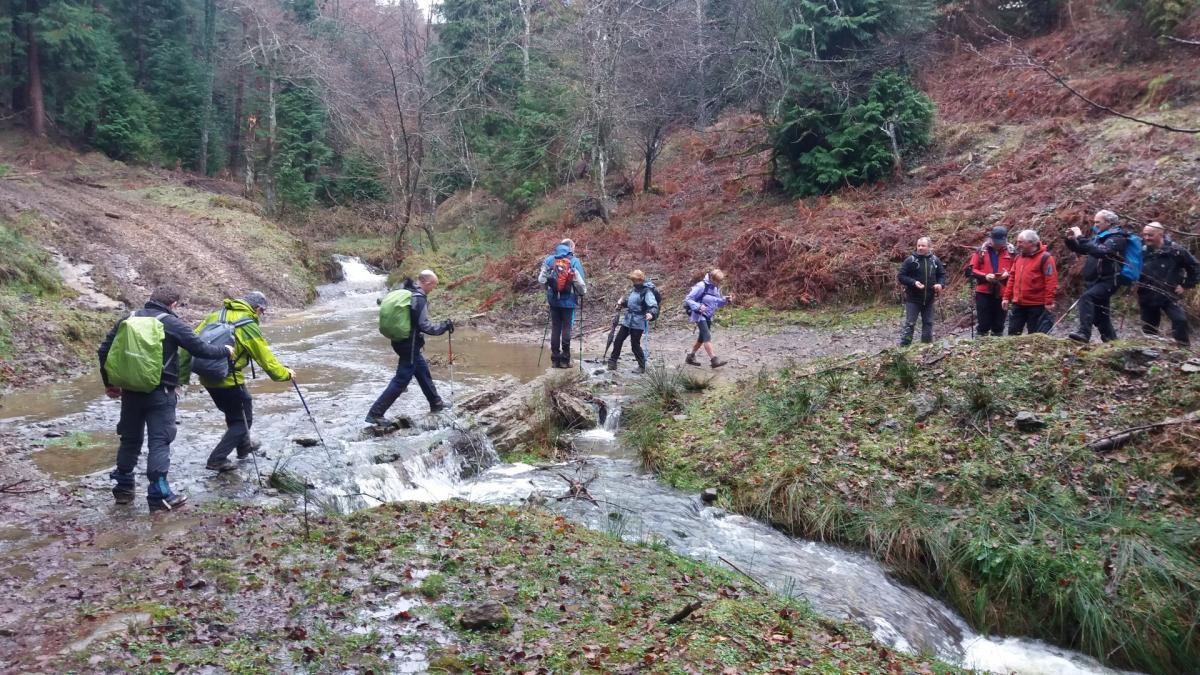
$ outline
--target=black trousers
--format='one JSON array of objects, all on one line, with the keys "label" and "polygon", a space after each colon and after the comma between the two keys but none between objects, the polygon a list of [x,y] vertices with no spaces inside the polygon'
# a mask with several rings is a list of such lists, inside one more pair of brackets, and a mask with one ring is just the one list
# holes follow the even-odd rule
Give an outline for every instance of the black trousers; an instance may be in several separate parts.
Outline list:
[{"label": "black trousers", "polygon": [[1008,327],[1008,333],[1011,337],[1026,332],[1030,334],[1037,333],[1049,333],[1053,325],[1053,316],[1043,305],[1022,305],[1012,304],[1010,307]]},{"label": "black trousers", "polygon": [[1080,322],[1079,333],[1090,339],[1092,327],[1096,327],[1103,341],[1109,341],[1118,338],[1111,320],[1110,304],[1112,295],[1116,292],[1115,281],[1095,281],[1086,289],[1079,301],[1079,308]]},{"label": "black trousers", "polygon": [[143,439],[147,444],[147,475],[151,478],[169,473],[170,464],[170,446],[176,436],[176,406],[177,400],[175,387],[161,386],[150,392],[144,393],[124,390],[121,395],[121,410],[117,430],[120,440],[117,455],[116,473],[122,475],[118,482],[126,482],[132,489],[132,478],[141,450]]},{"label": "black trousers", "polygon": [[641,346],[641,341],[644,331],[634,329],[621,325],[619,328],[614,341],[612,354],[610,358],[612,363],[616,363],[619,358],[625,338],[629,337],[632,352],[641,367],[645,367],[645,356]]},{"label": "black trousers", "polygon": [[1183,308],[1174,297],[1165,298],[1157,296],[1153,297],[1146,297],[1143,293],[1139,293],[1139,307],[1143,333],[1147,335],[1158,335],[1161,317],[1164,313],[1170,319],[1171,323],[1173,338],[1182,345],[1190,345],[1188,318]]},{"label": "black trousers", "polygon": [[250,428],[253,422],[253,410],[252,399],[245,384],[234,387],[222,388],[206,388],[217,408],[225,415],[226,431],[209,455],[208,462],[218,462],[226,458],[237,448],[244,448],[248,446],[250,438]]},{"label": "black trousers", "polygon": [[575,308],[564,308],[550,307],[551,332],[550,332],[551,358],[553,362],[564,361],[570,361],[571,325]]},{"label": "black trousers", "polygon": [[905,302],[905,319],[902,327],[900,345],[905,346],[910,345],[912,341],[918,316],[920,316],[922,324],[921,343],[933,343],[934,300],[927,303]]},{"label": "black trousers", "polygon": [[975,297],[977,320],[977,336],[991,335],[1000,337],[1004,332],[1006,312],[1002,307],[1002,298],[993,294],[976,292]]}]

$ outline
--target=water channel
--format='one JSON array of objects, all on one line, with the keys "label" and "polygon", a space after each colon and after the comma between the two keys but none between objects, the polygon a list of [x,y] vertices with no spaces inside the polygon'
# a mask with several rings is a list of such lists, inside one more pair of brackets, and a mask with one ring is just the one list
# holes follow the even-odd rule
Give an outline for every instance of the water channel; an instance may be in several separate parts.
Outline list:
[{"label": "water channel", "polygon": [[[412,418],[414,430],[382,437],[367,433],[361,418],[396,366],[393,353],[376,329],[377,303],[385,280],[354,259],[341,259],[345,279],[321,288],[319,301],[306,311],[265,321],[264,331],[280,361],[292,368],[328,448],[299,446],[293,440],[317,435],[291,383],[272,383],[263,375],[251,384],[255,399],[255,434],[265,445],[257,466],[264,475],[279,464],[314,483],[314,496],[345,510],[373,505],[380,501],[466,499],[484,503],[512,503],[561,495],[566,487],[558,472],[596,478],[589,489],[600,505],[578,500],[548,500],[546,506],[590,527],[613,532],[631,540],[655,539],[684,555],[722,565],[726,560],[777,592],[806,599],[820,614],[857,621],[883,642],[903,651],[932,653],[948,661],[991,672],[1058,675],[1113,672],[1088,657],[1033,640],[979,635],[943,603],[892,579],[883,565],[864,555],[829,545],[792,538],[754,520],[702,504],[698,497],[670,489],[639,470],[636,457],[617,442],[615,435],[624,394],[618,386],[606,398],[610,411],[604,427],[582,434],[574,440],[584,459],[553,470],[522,464],[499,464],[492,455],[484,472],[471,471],[488,452],[487,443],[469,443],[478,456],[465,458],[460,451],[466,421],[452,411],[433,416],[415,385],[388,413]],[[44,472],[106,488],[119,406],[105,397],[93,372],[79,379],[6,397],[0,410],[0,424],[22,428],[31,437],[62,435],[33,456]],[[546,372],[538,363],[538,344],[497,344],[482,333],[460,328],[454,335],[455,369],[451,384],[444,338],[430,338],[426,351],[443,397],[451,401],[498,384],[498,376],[509,375],[524,383]],[[203,389],[196,388],[180,405],[180,432],[173,451],[172,482],[195,496],[264,499],[249,465],[234,473],[216,476],[202,468],[208,451],[222,432],[224,423]],[[115,508],[96,517],[144,518]],[[438,318],[437,291],[431,298],[432,316]]]}]

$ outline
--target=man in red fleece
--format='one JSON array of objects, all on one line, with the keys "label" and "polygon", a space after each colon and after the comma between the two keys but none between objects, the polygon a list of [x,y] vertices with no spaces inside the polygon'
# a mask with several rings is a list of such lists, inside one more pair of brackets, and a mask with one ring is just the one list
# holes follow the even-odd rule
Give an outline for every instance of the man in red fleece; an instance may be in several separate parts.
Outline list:
[{"label": "man in red fleece", "polygon": [[1024,230],[1017,236],[1017,247],[1019,254],[1013,264],[1008,282],[1004,289],[1002,307],[1009,312],[1009,335],[1018,335],[1025,331],[1032,333],[1036,332],[1049,333],[1053,323],[1052,313],[1055,307],[1055,300],[1058,278],[1054,259],[1034,230]]}]

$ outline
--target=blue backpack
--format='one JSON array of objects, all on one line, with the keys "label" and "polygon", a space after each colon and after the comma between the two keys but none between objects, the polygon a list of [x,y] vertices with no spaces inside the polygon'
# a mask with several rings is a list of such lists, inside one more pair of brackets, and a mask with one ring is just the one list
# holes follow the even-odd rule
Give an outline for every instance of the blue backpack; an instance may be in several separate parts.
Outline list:
[{"label": "blue backpack", "polygon": [[1127,241],[1123,255],[1123,263],[1122,268],[1117,276],[1118,285],[1132,285],[1139,281],[1143,266],[1143,241],[1137,234],[1129,233],[1113,228],[1099,235],[1098,239],[1103,239],[1112,234],[1118,232],[1125,234]]},{"label": "blue backpack", "polygon": [[[229,346],[235,346],[235,329],[257,320],[249,317],[233,323],[227,322],[227,309],[222,309],[217,321],[206,325],[201,331],[198,336],[200,340],[210,345]],[[192,362],[192,371],[203,378],[210,380],[223,380],[229,376],[231,371],[231,359],[224,356],[220,358],[194,358]]]}]

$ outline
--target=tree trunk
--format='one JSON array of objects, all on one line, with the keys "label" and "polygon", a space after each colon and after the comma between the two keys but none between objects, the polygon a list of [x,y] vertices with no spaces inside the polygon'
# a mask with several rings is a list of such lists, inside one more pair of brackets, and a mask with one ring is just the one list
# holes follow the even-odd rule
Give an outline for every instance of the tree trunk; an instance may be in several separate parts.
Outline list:
[{"label": "tree trunk", "polygon": [[39,13],[38,0],[27,0],[26,9],[31,19],[26,26],[26,46],[28,77],[27,95],[30,131],[36,136],[41,137],[46,137],[45,112],[40,60],[34,19]]},{"label": "tree trunk", "polygon": [[530,54],[531,28],[531,13],[533,0],[518,0],[523,20],[524,29],[521,47],[523,58],[523,84],[527,85],[529,80]]},{"label": "tree trunk", "polygon": [[644,158],[645,166],[644,170],[643,191],[646,192],[650,191],[652,187],[652,168],[658,153],[660,143],[661,127],[655,127],[650,137],[646,142],[644,148]]},{"label": "tree trunk", "polygon": [[146,66],[145,43],[143,29],[144,3],[139,0],[136,5],[136,9],[134,13],[134,34],[136,58],[136,62],[137,66],[135,79],[139,88],[145,88],[147,84],[146,77]]},{"label": "tree trunk", "polygon": [[274,215],[276,211],[276,199],[274,179],[277,122],[275,88],[275,79],[272,73],[268,78],[268,128],[266,173],[265,177],[266,187],[266,207],[267,213]]},{"label": "tree trunk", "polygon": [[697,126],[702,128],[708,125],[708,121],[706,101],[705,46],[705,31],[704,0],[695,0],[696,30],[697,70],[696,74],[697,98],[696,121]]},{"label": "tree trunk", "polygon": [[201,125],[200,144],[198,155],[198,171],[203,175],[208,175],[208,150],[212,112],[213,93],[214,83],[213,53],[215,38],[215,0],[205,0],[204,46],[204,58],[205,78],[201,117]]}]

